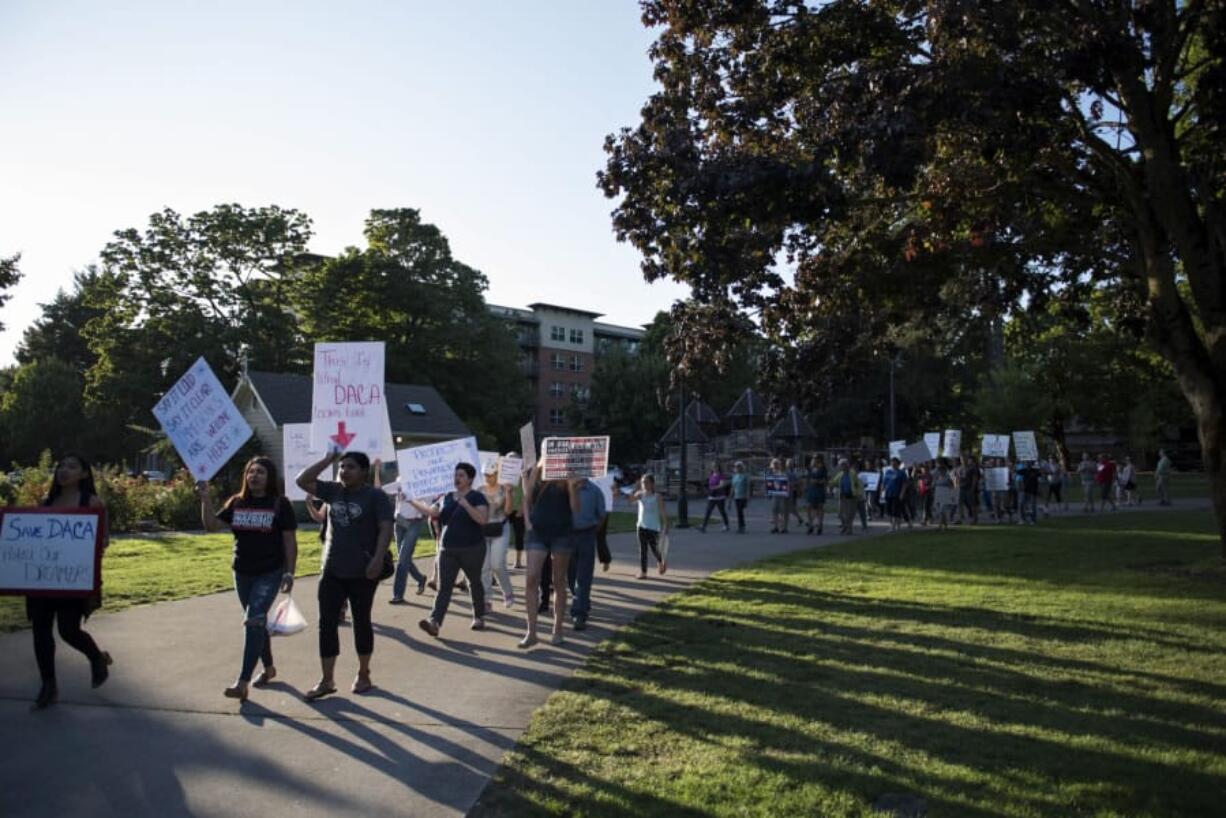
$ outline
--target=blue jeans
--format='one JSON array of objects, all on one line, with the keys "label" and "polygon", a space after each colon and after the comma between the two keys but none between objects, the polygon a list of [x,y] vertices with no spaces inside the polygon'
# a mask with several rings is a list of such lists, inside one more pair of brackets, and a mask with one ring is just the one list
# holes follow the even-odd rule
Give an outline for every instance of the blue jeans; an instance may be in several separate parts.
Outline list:
[{"label": "blue jeans", "polygon": [[413,564],[413,556],[424,520],[420,518],[407,521],[397,518],[394,528],[397,552],[397,562],[393,582],[393,599],[403,599],[409,574],[420,585],[426,581],[426,577]]},{"label": "blue jeans", "polygon": [[268,612],[278,594],[283,575],[283,571],[279,570],[263,574],[246,574],[234,572],[235,590],[245,611],[245,635],[243,657],[239,680],[249,682],[258,660],[262,660],[266,668],[274,664],[266,625]]},{"label": "blue jeans", "polygon": [[574,554],[568,566],[568,582],[572,596],[571,616],[585,618],[589,615],[591,606],[590,596],[596,558],[596,537],[597,527],[574,531],[572,536],[575,547]]}]

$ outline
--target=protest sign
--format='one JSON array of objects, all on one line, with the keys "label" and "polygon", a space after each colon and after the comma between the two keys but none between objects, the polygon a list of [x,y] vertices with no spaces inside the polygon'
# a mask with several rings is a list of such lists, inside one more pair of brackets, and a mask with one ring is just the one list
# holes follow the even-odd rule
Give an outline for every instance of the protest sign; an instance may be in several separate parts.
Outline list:
[{"label": "protest sign", "polygon": [[520,481],[523,468],[523,460],[517,457],[503,456],[499,462],[498,483],[503,484],[515,485]]},{"label": "protest sign", "polygon": [[474,465],[480,461],[475,436],[460,439],[401,450],[396,452],[402,492],[405,496],[413,498],[430,498],[455,490],[454,477],[456,466],[463,461]]},{"label": "protest sign", "polygon": [[0,594],[78,597],[90,596],[99,590],[100,565],[106,527],[105,508],[58,508],[54,510],[43,508],[0,508]]},{"label": "protest sign", "polygon": [[534,424],[531,421],[523,426],[520,430],[521,452],[523,460],[523,470],[530,470],[534,468],[537,462],[535,435]]},{"label": "protest sign", "polygon": [[945,430],[942,448],[944,456],[948,458],[957,458],[961,456],[961,452],[960,448],[961,442],[961,430]]},{"label": "protest sign", "polygon": [[1013,442],[1017,460],[1019,462],[1032,462],[1037,461],[1039,457],[1036,437],[1033,431],[1013,432]]},{"label": "protest sign", "polygon": [[283,425],[283,462],[285,493],[286,498],[292,501],[305,501],[306,493],[296,485],[296,476],[310,466],[322,459],[326,452],[316,451],[311,448],[311,423],[288,424]]},{"label": "protest sign", "polygon": [[900,457],[901,452],[905,449],[907,444],[905,440],[889,441],[889,457],[891,458]]},{"label": "protest sign", "polygon": [[790,479],[785,475],[774,475],[768,474],[765,478],[765,494],[769,497],[786,497],[790,496]]},{"label": "protest sign", "polygon": [[500,458],[499,452],[479,451],[478,454],[480,462],[476,464],[478,477],[476,483],[483,482],[482,477],[484,475],[487,464],[493,464],[495,469],[497,469]]},{"label": "protest sign", "polygon": [[985,478],[985,488],[989,491],[993,492],[1002,491],[1007,491],[1009,487],[1009,471],[1007,467],[992,467],[984,470]]},{"label": "protest sign", "polygon": [[390,425],[385,398],[383,342],[352,342],[348,343],[315,343],[312,406],[312,449],[327,452],[330,444],[334,443],[343,449],[363,452],[373,459],[377,458],[389,459],[394,456]]},{"label": "protest sign", "polygon": [[611,472],[601,477],[592,480],[601,490],[604,496],[606,512],[612,512],[614,499],[613,492],[615,477]]},{"label": "protest sign", "polygon": [[983,434],[982,439],[981,453],[983,457],[1007,458],[1009,453],[1009,435]]},{"label": "protest sign", "polygon": [[880,472],[859,472],[858,476],[863,486],[866,491],[877,491],[879,486],[880,476]]},{"label": "protest sign", "polygon": [[938,510],[944,507],[954,506],[956,503],[956,496],[954,488],[949,486],[936,486],[934,489],[934,504]]},{"label": "protest sign", "polygon": [[925,434],[923,438],[924,442],[927,446],[929,451],[929,456],[922,460],[934,460],[940,455],[941,439],[941,432],[931,432]]},{"label": "protest sign", "polygon": [[928,442],[924,441],[920,441],[909,445],[902,450],[899,454],[900,459],[905,466],[913,466],[934,459],[934,456]]},{"label": "protest sign", "polygon": [[609,436],[594,436],[592,437],[550,437],[542,441],[542,455],[543,469],[542,480],[566,479],[586,477],[601,477],[608,472]]},{"label": "protest sign", "polygon": [[252,435],[252,431],[226,393],[205,359],[201,356],[153,408],[153,413],[194,478],[198,481],[211,479]]}]

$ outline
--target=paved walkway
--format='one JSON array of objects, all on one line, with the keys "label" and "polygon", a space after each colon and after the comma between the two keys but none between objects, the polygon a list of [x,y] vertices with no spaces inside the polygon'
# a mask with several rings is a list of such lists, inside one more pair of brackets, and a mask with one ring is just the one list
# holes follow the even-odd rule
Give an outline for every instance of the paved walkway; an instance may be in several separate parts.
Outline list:
[{"label": "paved walkway", "polygon": [[[591,647],[653,605],[714,571],[770,555],[841,540],[832,535],[765,535],[765,503],[758,501],[750,519],[754,534],[674,532],[669,574],[637,581],[637,546],[631,534],[610,537],[615,562],[608,573],[597,572],[590,629],[579,634],[568,631],[564,647],[542,644],[527,653],[515,647],[523,627],[521,607],[506,613],[498,602],[485,633],[470,632],[468,596],[457,595],[440,640],[431,639],[416,627],[432,596],[412,597],[411,607],[388,607],[389,583],[382,583],[376,600],[375,691],[358,697],[347,692],[356,663],[348,633],[343,633],[338,678],[342,693],[311,705],[300,696],[319,676],[314,631],[274,642],[279,680],[241,705],[220,695],[233,678],[241,652],[240,610],[230,592],[91,617],[89,630],[116,659],[110,682],[97,691],[89,689],[87,664],[73,649],[59,645],[60,704],[40,713],[28,711],[38,683],[28,631],[0,635],[0,814],[8,818],[31,816],[275,816],[462,815],[472,806],[506,751],[516,743],[533,713],[583,661]],[[295,592],[313,622],[315,578],[302,578]],[[523,572],[512,572],[517,594],[522,590]]]}]

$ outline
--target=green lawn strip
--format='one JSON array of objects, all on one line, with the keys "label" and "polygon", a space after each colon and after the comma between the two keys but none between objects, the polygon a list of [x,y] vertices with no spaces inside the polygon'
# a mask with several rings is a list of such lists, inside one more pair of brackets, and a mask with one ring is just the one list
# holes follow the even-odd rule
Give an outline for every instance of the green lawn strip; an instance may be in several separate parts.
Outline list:
[{"label": "green lawn strip", "polygon": [[471,815],[698,816],[868,816],[881,795],[901,792],[927,800],[930,816],[1194,816],[1219,814],[1226,789],[1226,578],[1210,514],[1173,512],[1070,518],[1030,527],[976,527],[873,538],[794,554],[718,574],[647,613],[594,651],[585,665],[538,713]]},{"label": "green lawn strip", "polygon": [[[231,564],[234,537],[227,533],[169,533],[136,537],[114,537],[103,558],[104,611],[118,611],[133,605],[179,599],[226,590],[233,587]],[[321,546],[316,530],[304,529],[299,532],[298,576],[319,573]],[[0,597],[0,631],[9,631],[27,626],[23,597]],[[422,538],[418,543],[414,557],[433,556],[435,548],[434,540]]]}]

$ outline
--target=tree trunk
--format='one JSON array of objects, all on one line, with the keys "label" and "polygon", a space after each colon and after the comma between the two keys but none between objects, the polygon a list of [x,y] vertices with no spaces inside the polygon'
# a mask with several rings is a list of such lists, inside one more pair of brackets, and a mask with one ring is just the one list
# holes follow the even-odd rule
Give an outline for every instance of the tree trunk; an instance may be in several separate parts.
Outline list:
[{"label": "tree trunk", "polygon": [[1226,418],[1221,401],[1216,401],[1216,411],[1203,419],[1198,412],[1198,435],[1200,440],[1205,470],[1209,480],[1211,497],[1222,547],[1222,557],[1226,560],[1226,447]]},{"label": "tree trunk", "polygon": [[1053,413],[1050,422],[1050,435],[1055,443],[1062,468],[1067,474],[1072,463],[1071,454],[1067,445],[1067,437],[1064,417],[1058,413]]}]

